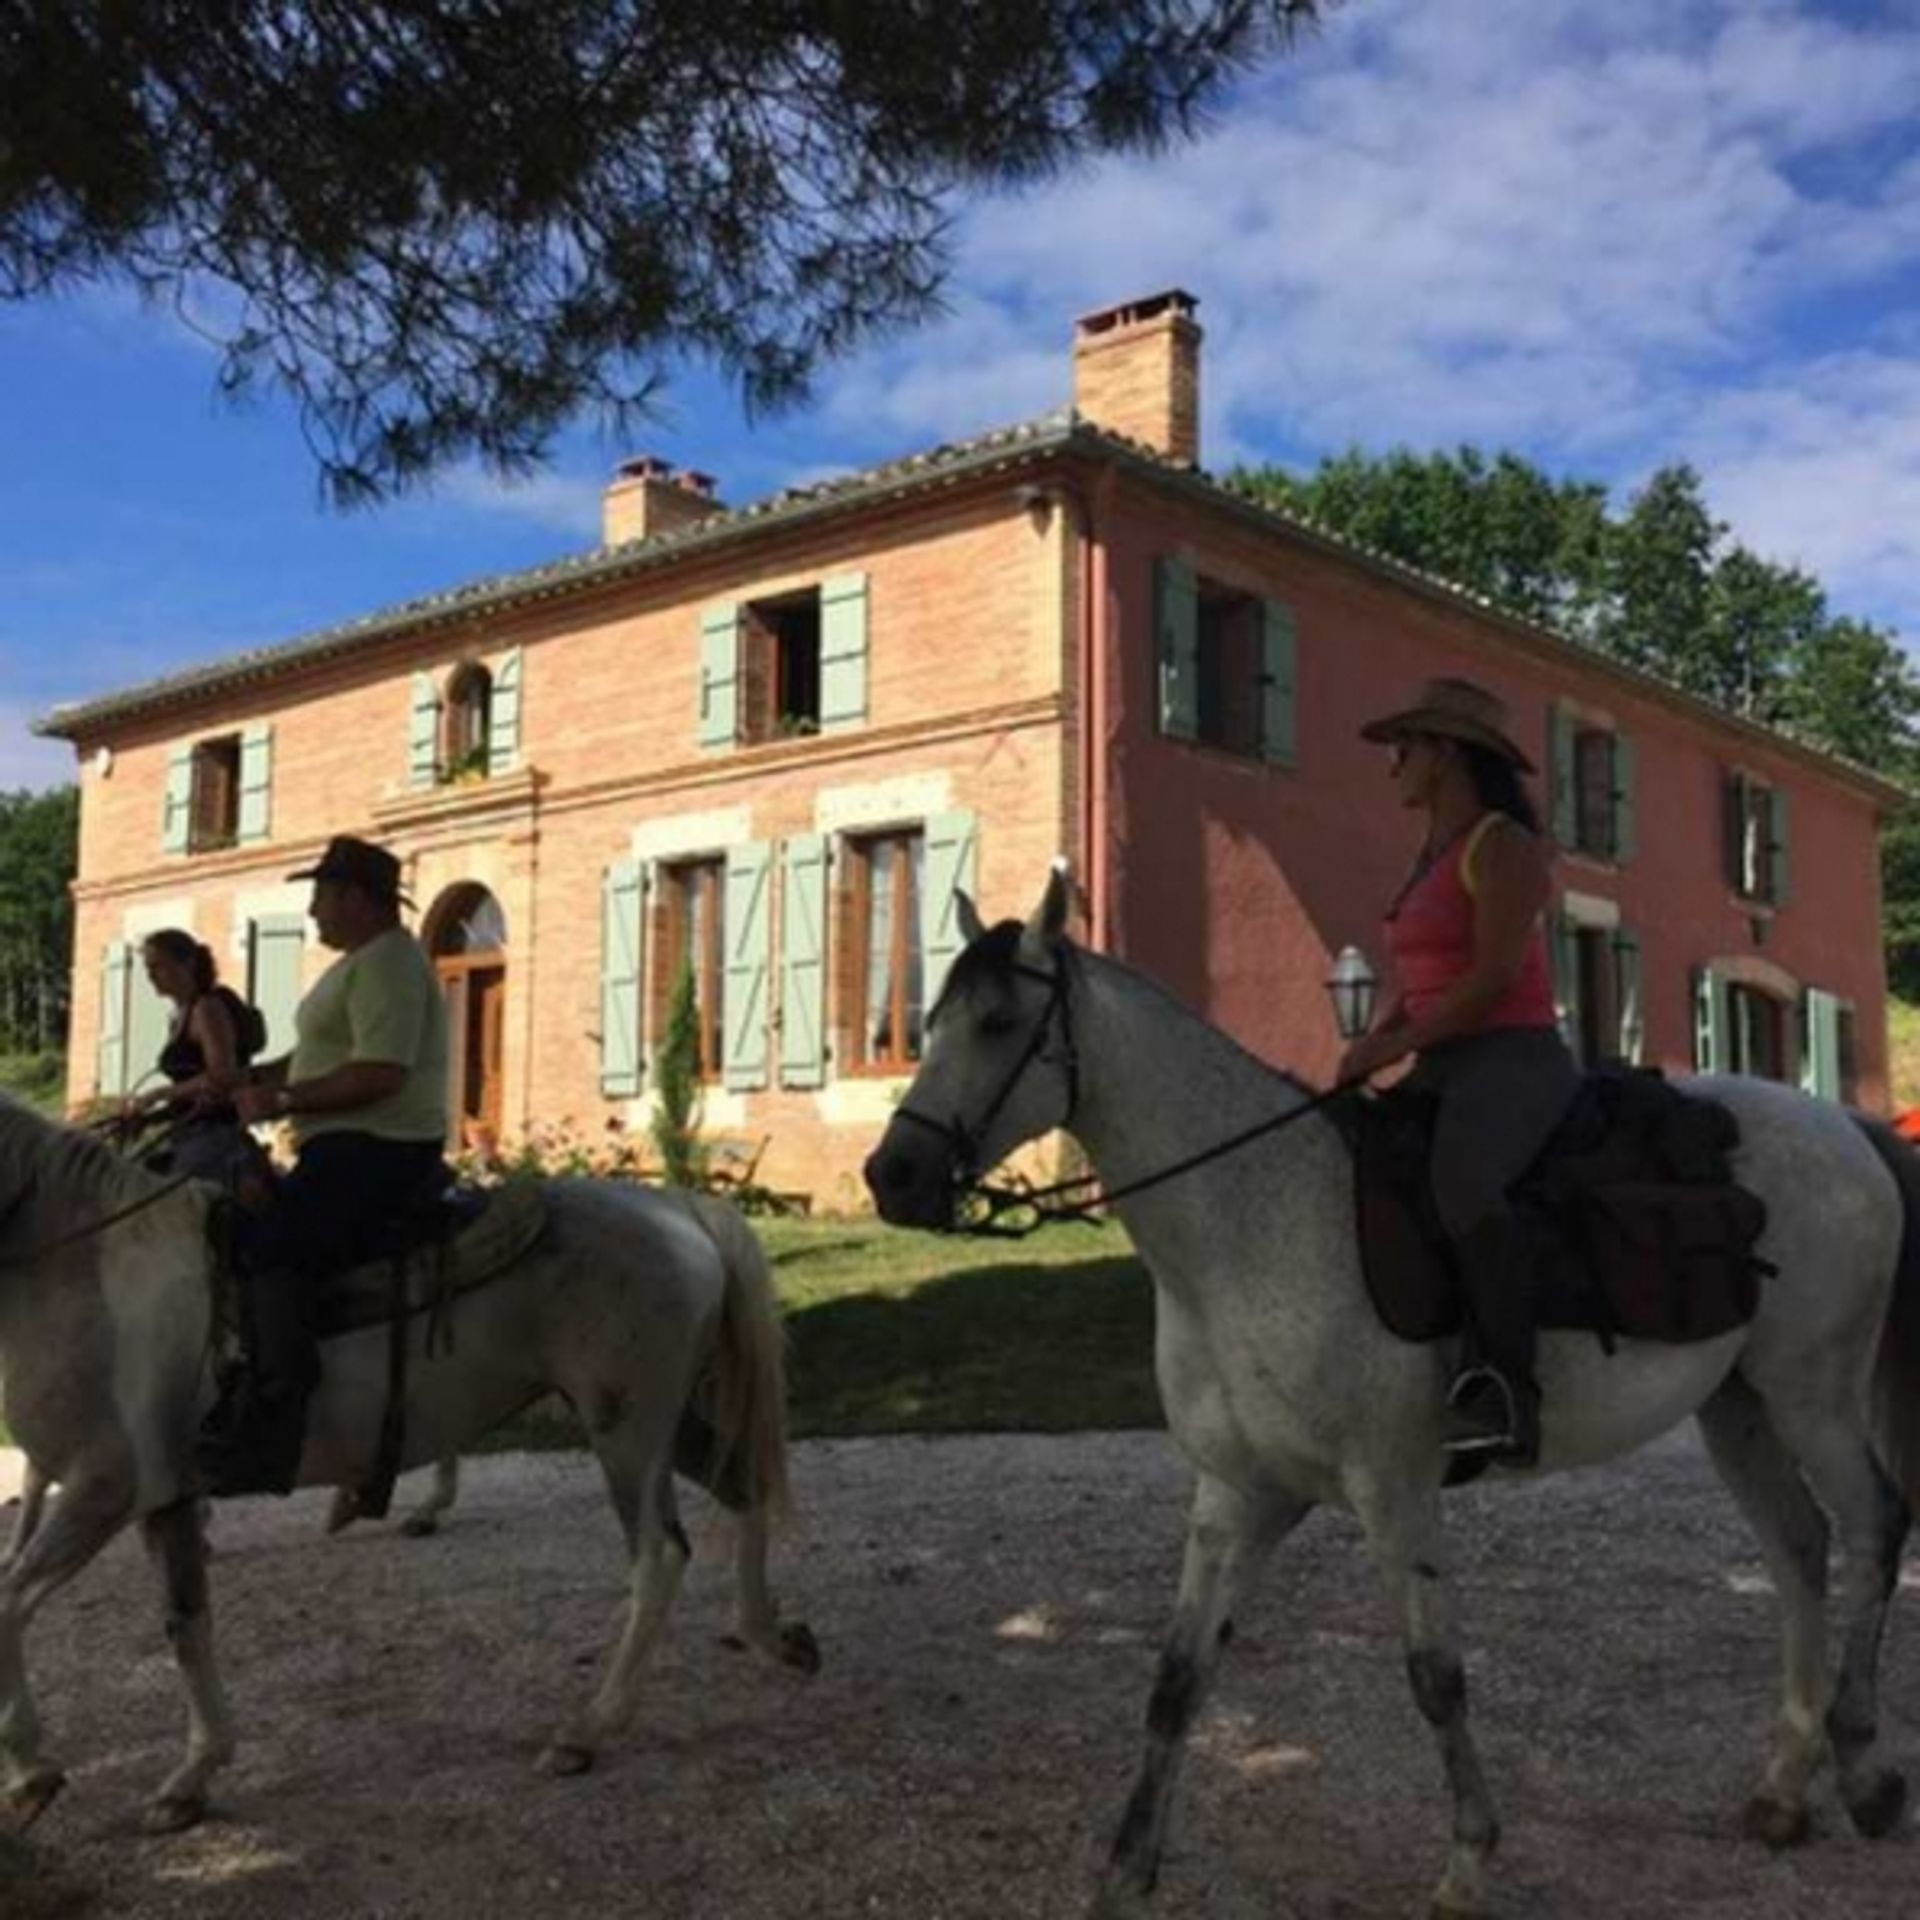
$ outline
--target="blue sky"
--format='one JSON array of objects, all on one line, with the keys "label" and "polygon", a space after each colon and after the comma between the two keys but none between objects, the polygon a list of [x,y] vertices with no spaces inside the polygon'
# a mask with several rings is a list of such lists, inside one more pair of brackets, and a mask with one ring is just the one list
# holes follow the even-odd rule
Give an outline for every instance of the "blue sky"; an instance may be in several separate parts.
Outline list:
[{"label": "blue sky", "polygon": [[268,397],[237,411],[215,398],[213,355],[186,331],[116,292],[0,311],[0,788],[65,778],[67,749],[29,737],[25,722],[48,707],[306,631],[416,593],[593,545],[601,484],[619,456],[644,449],[715,472],[730,503],[1041,411],[1068,398],[1071,317],[1114,300],[1178,283],[1201,300],[1205,464],[1272,458],[1301,465],[1346,446],[1510,445],[1557,471],[1606,479],[1623,495],[1654,465],[1685,458],[1703,470],[1714,509],[1756,550],[1817,572],[1838,610],[1878,620],[1920,643],[1920,5],[1770,0],[1353,0],[1296,54],[1247,85],[1199,145],[1149,160],[1108,163],[1029,195],[978,202],[963,213],[947,318],[830,369],[808,409],[750,429],[726,391],[700,372],[675,379],[657,424],[617,446],[581,429],[540,481],[512,490],[473,470],[449,474],[428,496],[345,516],[324,507],[290,408]]}]

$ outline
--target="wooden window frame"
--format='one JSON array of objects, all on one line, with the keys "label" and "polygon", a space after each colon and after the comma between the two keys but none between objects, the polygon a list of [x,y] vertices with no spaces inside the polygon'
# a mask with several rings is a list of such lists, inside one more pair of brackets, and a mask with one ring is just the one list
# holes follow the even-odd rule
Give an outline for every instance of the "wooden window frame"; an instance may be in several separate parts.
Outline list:
[{"label": "wooden window frame", "polygon": [[187,852],[196,853],[226,850],[239,845],[240,794],[242,778],[242,736],[237,732],[198,740],[192,748]]},{"label": "wooden window frame", "polygon": [[[1195,743],[1240,759],[1259,760],[1264,757],[1264,634],[1265,604],[1259,596],[1200,574],[1195,580]],[[1245,738],[1234,738],[1230,721],[1237,714],[1243,719]]]},{"label": "wooden window frame", "polygon": [[[1760,905],[1776,905],[1779,888],[1774,859],[1772,828],[1773,785],[1749,774],[1737,773],[1729,776],[1729,790],[1737,796],[1738,815],[1734,844],[1728,849],[1732,868],[1729,879],[1736,895],[1742,902]],[[1749,872],[1749,848],[1753,856]]]},{"label": "wooden window frame", "polygon": [[[743,608],[739,634],[740,740],[747,745],[817,735],[821,729],[822,697],[823,592],[818,584],[748,602]],[[810,665],[803,672],[794,659],[804,648],[811,653]],[[796,625],[812,631],[795,631]]]},{"label": "wooden window frame", "polygon": [[725,1026],[724,906],[726,889],[725,856],[707,854],[660,861],[656,877],[657,910],[652,945],[653,986],[649,998],[651,1050],[655,1053],[664,1041],[675,983],[688,953],[690,939],[689,890],[704,893],[706,900],[704,952],[694,958],[699,1040],[699,1074],[703,1083],[718,1084],[724,1074]]},{"label": "wooden window frame", "polygon": [[[846,884],[842,947],[845,959],[840,1048],[841,1071],[851,1077],[898,1078],[912,1072],[923,1053],[926,1007],[921,1008],[922,1031],[917,1040],[909,1035],[906,990],[913,950],[921,937],[919,903],[913,888],[913,847],[924,844],[924,828],[916,826],[849,833],[845,841]],[[874,852],[883,843],[893,844],[898,851],[893,876],[891,967],[895,988],[889,1015],[892,1032],[903,1037],[884,1058],[872,1057],[867,1019],[871,973]],[[924,981],[925,955],[920,955]]]},{"label": "wooden window frame", "polygon": [[[1726,1032],[1727,1071],[1786,1083],[1796,1064],[1788,1058],[1789,1010],[1778,996],[1745,980],[1733,979],[1726,983]],[[1741,1009],[1748,1003],[1763,1009],[1774,1047],[1776,1072],[1756,1073],[1743,1039],[1746,1031]]]},{"label": "wooden window frame", "polygon": [[1571,742],[1574,767],[1574,851],[1608,862],[1618,858],[1617,737],[1612,728],[1576,725]]},{"label": "wooden window frame", "polygon": [[455,668],[448,680],[441,704],[440,743],[440,778],[444,781],[484,777],[488,774],[493,676],[482,662],[468,661]]}]

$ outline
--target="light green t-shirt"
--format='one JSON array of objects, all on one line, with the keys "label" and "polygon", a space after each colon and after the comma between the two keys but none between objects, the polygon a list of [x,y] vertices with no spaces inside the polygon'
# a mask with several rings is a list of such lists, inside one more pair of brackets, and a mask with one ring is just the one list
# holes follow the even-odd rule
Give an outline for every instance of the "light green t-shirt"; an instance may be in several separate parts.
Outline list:
[{"label": "light green t-shirt", "polygon": [[448,1128],[448,1037],[445,999],[428,957],[412,933],[396,926],[336,960],[298,1005],[290,1079],[295,1082],[326,1074],[351,1061],[397,1064],[407,1068],[407,1078],[395,1094],[353,1111],[293,1114],[291,1122],[297,1141],[330,1131],[356,1131],[399,1141],[445,1140]]}]

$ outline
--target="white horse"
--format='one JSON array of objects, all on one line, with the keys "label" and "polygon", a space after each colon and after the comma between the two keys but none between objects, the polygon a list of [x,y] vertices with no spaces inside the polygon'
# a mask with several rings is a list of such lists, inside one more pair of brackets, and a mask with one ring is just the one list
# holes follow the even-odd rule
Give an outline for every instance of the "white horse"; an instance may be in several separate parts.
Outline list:
[{"label": "white horse", "polygon": [[[1453,1842],[1433,1903],[1442,1916],[1476,1912],[1499,1828],[1469,1730],[1442,1521],[1442,1407],[1456,1344],[1408,1345],[1387,1332],[1370,1304],[1355,1243],[1352,1158],[1338,1128],[1319,1111],[1116,1204],[1155,1282],[1157,1376],[1171,1434],[1199,1471],[1180,1590],[1148,1711],[1146,1753],[1093,1910],[1102,1918],[1141,1912],[1156,1880],[1176,1768],[1238,1602],[1267,1553],[1318,1503],[1347,1507],[1361,1520],[1401,1620],[1415,1702],[1436,1731],[1453,1802]],[[1847,1811],[1862,1834],[1884,1835],[1904,1806],[1904,1781],[1876,1758],[1876,1669],[1882,1630],[1920,1480],[1920,1164],[1894,1136],[1798,1092],[1754,1079],[1693,1081],[1738,1118],[1737,1176],[1769,1209],[1760,1252],[1777,1267],[1750,1325],[1697,1346],[1624,1343],[1608,1358],[1591,1334],[1549,1332],[1541,1345],[1545,1472],[1610,1459],[1697,1415],[1715,1463],[1756,1532],[1784,1609],[1784,1680],[1780,1722],[1748,1829],[1776,1845],[1806,1837],[1809,1780],[1830,1754]],[[956,1190],[1022,1143],[1063,1127],[1080,1142],[1103,1183],[1115,1192],[1307,1100],[1301,1085],[1269,1069],[1134,972],[1065,941],[1066,889],[1057,871],[1031,921],[984,932],[970,902],[961,902],[969,941],[930,1020],[924,1062],[866,1169],[884,1218],[935,1228],[952,1222]],[[1847,1625],[1837,1687],[1826,1680],[1824,1627],[1830,1516],[1840,1544]],[[1870,1442],[1866,1412],[1876,1364],[1884,1421],[1879,1452]]]},{"label": "white horse", "polygon": [[[663,1628],[690,1550],[675,1507],[675,1455],[737,1513],[738,1638],[778,1661],[812,1671],[819,1655],[805,1626],[782,1624],[766,1575],[767,1524],[786,1499],[783,1344],[766,1258],[745,1221],[725,1202],[623,1184],[567,1179],[544,1184],[546,1227],[508,1271],[458,1299],[455,1352],[428,1360],[418,1344],[408,1374],[405,1466],[442,1461],[540,1395],[557,1391],[572,1405],[598,1458],[629,1548],[629,1599],[623,1630],[592,1700],[565,1720],[540,1757],[544,1772],[579,1773],[635,1713],[646,1662]],[[0,1809],[22,1826],[45,1808],[64,1778],[44,1754],[22,1654],[24,1630],[41,1605],[130,1521],[138,1521],[163,1577],[167,1627],[190,1702],[186,1756],[145,1809],[148,1831],[172,1831],[204,1816],[210,1779],[234,1754],[234,1736],[214,1658],[193,1454],[199,1419],[211,1401],[208,1219],[214,1188],[159,1179],[89,1137],[0,1098],[0,1369],[6,1422],[40,1482],[61,1490],[0,1574]],[[301,1485],[352,1484],[368,1471],[385,1400],[388,1330],[376,1325],[327,1341],[300,1474]]]}]

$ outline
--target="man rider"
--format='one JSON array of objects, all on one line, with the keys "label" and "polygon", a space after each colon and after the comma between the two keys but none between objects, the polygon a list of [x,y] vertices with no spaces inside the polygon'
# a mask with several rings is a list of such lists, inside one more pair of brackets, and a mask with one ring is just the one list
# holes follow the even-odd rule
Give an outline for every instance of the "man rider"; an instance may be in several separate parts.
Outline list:
[{"label": "man rider", "polygon": [[344,834],[331,839],[317,865],[288,876],[314,882],[310,911],[321,943],[341,954],[298,1005],[295,1050],[234,1095],[241,1121],[287,1120],[298,1156],[249,1246],[253,1347],[248,1374],[235,1401],[215,1410],[201,1436],[200,1463],[214,1493],[290,1492],[298,1473],[307,1401],[319,1371],[313,1316],[323,1280],[365,1254],[370,1230],[441,1181],[447,1125],[448,1036],[444,996],[424,949],[400,921],[400,866],[393,853]]}]

